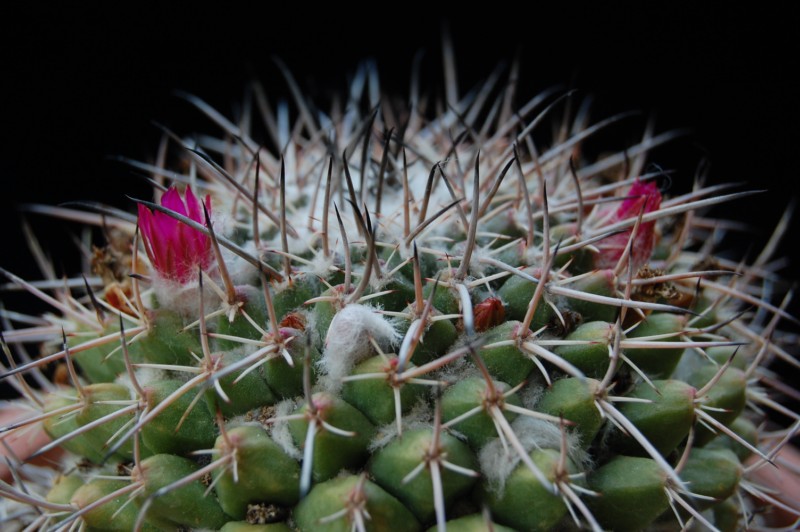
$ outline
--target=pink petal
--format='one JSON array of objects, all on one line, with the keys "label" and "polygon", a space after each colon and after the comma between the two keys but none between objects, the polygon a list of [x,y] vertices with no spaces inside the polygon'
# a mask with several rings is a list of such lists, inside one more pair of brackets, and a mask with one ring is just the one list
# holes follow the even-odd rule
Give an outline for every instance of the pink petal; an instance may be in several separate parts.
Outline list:
[{"label": "pink petal", "polygon": [[[661,202],[661,195],[655,182],[642,182],[638,180],[632,184],[627,195],[612,217],[611,223],[637,217],[641,211],[645,214],[658,210]],[[597,244],[599,253],[595,261],[595,267],[604,269],[615,267],[629,242],[632,232],[632,227],[622,232],[604,239]],[[645,265],[649,260],[655,244],[655,221],[641,223],[633,240],[630,258],[634,271]]]},{"label": "pink petal", "polygon": [[193,193],[190,186],[187,186],[185,194],[186,204],[188,215],[189,218],[199,223],[204,224],[204,215],[201,210],[199,201]]},{"label": "pink petal", "polygon": [[183,200],[175,187],[171,187],[162,197],[161,204],[165,207],[182,215],[187,216],[187,212]]},{"label": "pink petal", "polygon": [[153,216],[151,211],[146,207],[140,204],[138,206],[139,222],[139,226],[145,250],[151,263],[155,263],[154,255],[152,246],[153,236]]},{"label": "pink petal", "polygon": [[630,189],[626,198],[619,207],[616,213],[617,220],[623,220],[632,217],[638,216],[639,211],[644,204],[646,213],[654,211],[659,208],[661,200],[661,195],[655,182],[642,182],[637,180],[633,184]]}]

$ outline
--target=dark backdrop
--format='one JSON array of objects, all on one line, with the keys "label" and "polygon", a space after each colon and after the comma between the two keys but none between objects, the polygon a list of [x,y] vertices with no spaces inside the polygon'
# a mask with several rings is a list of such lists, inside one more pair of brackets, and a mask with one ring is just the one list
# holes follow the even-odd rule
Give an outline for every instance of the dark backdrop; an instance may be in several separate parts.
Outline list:
[{"label": "dark backdrop", "polygon": [[[223,112],[229,112],[240,98],[244,84],[254,77],[262,81],[271,95],[286,96],[289,92],[271,57],[282,57],[306,91],[320,98],[341,89],[361,58],[375,58],[384,86],[405,95],[414,54],[423,49],[423,82],[435,94],[440,90],[441,28],[448,19],[456,49],[462,89],[487,76],[499,60],[521,57],[521,95],[528,97],[553,84],[564,83],[596,95],[596,118],[632,108],[657,113],[659,131],[686,126],[693,134],[656,153],[656,162],[676,170],[675,185],[686,189],[701,158],[710,159],[712,182],[741,181],[771,192],[722,209],[722,214],[752,223],[754,229],[741,240],[754,245],[764,241],[791,197],[798,194],[797,132],[798,122],[797,39],[790,14],[769,7],[721,9],[679,2],[592,8],[572,4],[554,8],[528,3],[529,15],[496,1],[467,12],[463,6],[448,8],[384,2],[365,9],[333,4],[320,11],[309,7],[253,9],[241,6],[204,11],[132,4],[110,11],[62,9],[6,12],[2,22],[2,141],[0,145],[0,211],[3,227],[0,265],[21,274],[34,271],[18,227],[18,205],[27,202],[56,203],[87,198],[130,209],[124,194],[146,198],[148,186],[110,157],[120,155],[148,161],[160,138],[153,119],[184,133],[208,123],[172,92],[177,89],[195,93]],[[34,225],[61,269],[75,268],[67,224],[33,218]],[[795,259],[786,276],[797,279],[798,251],[791,234],[781,250]],[[3,295],[7,305],[23,305],[18,297]]]}]

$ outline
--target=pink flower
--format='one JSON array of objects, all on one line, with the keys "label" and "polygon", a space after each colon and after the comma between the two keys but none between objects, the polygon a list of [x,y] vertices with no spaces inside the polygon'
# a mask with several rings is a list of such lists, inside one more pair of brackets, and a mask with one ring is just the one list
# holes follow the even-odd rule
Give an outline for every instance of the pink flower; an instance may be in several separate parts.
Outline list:
[{"label": "pink flower", "polygon": [[[140,204],[138,208],[139,224],[143,237],[144,247],[151,263],[161,277],[182,283],[186,283],[196,274],[198,266],[205,270],[211,265],[213,258],[210,237],[159,211],[154,212]],[[171,187],[163,196],[161,200],[162,206],[204,225],[204,214],[200,203],[192,192],[190,186],[186,188],[185,201],[175,187]],[[206,210],[211,211],[210,196],[205,197]]]},{"label": "pink flower", "polygon": [[[659,210],[662,198],[655,182],[642,182],[638,180],[633,183],[627,195],[608,221],[609,225],[625,220],[638,217],[642,207],[645,214]],[[628,245],[634,227],[630,227],[597,243],[599,253],[595,261],[595,267],[602,269],[614,268]],[[634,272],[647,263],[651,257],[655,241],[655,221],[641,223],[638,228],[632,246],[630,261],[631,259]]]}]

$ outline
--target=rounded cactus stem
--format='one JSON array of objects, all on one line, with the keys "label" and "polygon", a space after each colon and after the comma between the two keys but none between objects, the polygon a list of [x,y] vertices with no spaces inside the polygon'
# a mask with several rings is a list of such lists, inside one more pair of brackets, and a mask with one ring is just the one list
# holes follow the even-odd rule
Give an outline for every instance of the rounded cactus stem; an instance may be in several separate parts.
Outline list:
[{"label": "rounded cactus stem", "polygon": [[[395,421],[397,414],[403,415],[409,412],[412,407],[422,396],[424,389],[421,385],[402,381],[397,374],[397,357],[383,357],[377,356],[366,360],[356,366],[342,387],[341,394],[344,400],[358,409],[376,426],[384,425]],[[407,368],[412,369],[415,365],[409,364]]]},{"label": "rounded cactus stem", "polygon": [[176,312],[161,308],[148,312],[148,332],[136,342],[129,344],[128,348],[131,355],[134,359],[141,359],[150,363],[189,366],[193,366],[195,361],[190,353],[201,353],[202,351],[199,339],[195,331],[186,330],[186,324],[183,318]]},{"label": "rounded cactus stem", "polygon": [[604,392],[600,388],[600,382],[591,378],[583,379],[568,377],[554,382],[552,386],[544,392],[541,398],[536,404],[536,409],[541,412],[560,417],[573,423],[571,429],[579,435],[581,444],[585,446],[590,445],[604,423],[604,419],[595,402],[598,396]]},{"label": "rounded cactus stem", "polygon": [[76,474],[70,474],[68,475],[60,475],[55,479],[51,488],[46,495],[46,500],[51,503],[58,504],[69,504],[75,492],[86,483],[80,475]]},{"label": "rounded cactus stem", "polygon": [[[265,381],[262,367],[252,370],[252,366],[226,375],[218,380],[219,386],[215,386],[206,390],[206,400],[209,412],[215,412],[218,407],[225,418],[243,414],[255,408],[272,405],[277,402],[277,398]],[[243,360],[244,356],[236,353],[224,352],[213,356],[215,369],[222,369],[230,365],[234,365]]]},{"label": "rounded cactus stem", "polygon": [[[84,407],[77,412],[75,420],[79,427],[95,424],[102,419],[108,420],[83,434],[90,446],[102,452],[109,449],[121,432],[134,418],[134,411],[137,407],[136,402],[132,400],[130,392],[125,386],[113,383],[101,383],[87,386],[83,388],[83,395]],[[133,441],[127,441],[116,449],[116,454],[129,460],[133,457]]]},{"label": "rounded cactus stem", "polygon": [[225,467],[221,467],[212,473],[219,502],[225,513],[235,519],[243,520],[247,515],[248,505],[266,502],[281,506],[292,506],[299,500],[300,490],[300,467],[297,461],[286,454],[279,444],[273,441],[263,428],[250,425],[245,425],[227,430],[226,434],[218,436],[214,445],[215,457],[230,457],[230,463]]},{"label": "rounded cactus stem", "polygon": [[[478,514],[474,514],[447,521],[446,526],[447,530],[453,532],[482,532],[487,530],[492,530],[495,532],[514,532],[513,528],[507,527],[492,521],[484,515]],[[426,532],[438,532],[438,527],[430,527]]]},{"label": "rounded cactus stem", "polygon": [[[626,395],[630,400],[618,405],[618,409],[653,445],[661,453],[666,456],[676,448],[687,436],[695,421],[695,388],[681,381],[675,380],[656,380],[649,384],[644,382],[639,383],[636,388]],[[629,436],[617,433],[615,437],[621,451],[626,454],[640,455],[644,453],[637,441]]]},{"label": "rounded cactus stem", "polygon": [[704,350],[706,354],[714,363],[721,365],[726,364],[730,358],[731,360],[730,365],[735,368],[745,371],[749,363],[749,362],[742,352],[741,346],[721,346],[717,347],[710,347]]},{"label": "rounded cactus stem", "polygon": [[219,317],[217,321],[216,333],[218,338],[216,345],[216,350],[229,350],[241,346],[242,342],[235,339],[260,339],[262,335],[261,328],[268,323],[268,314],[261,290],[249,285],[236,286],[234,307]]},{"label": "rounded cactus stem", "polygon": [[[136,503],[130,500],[137,486],[124,480],[101,479],[92,480],[78,488],[73,494],[71,501],[80,511],[80,518],[89,529],[117,531],[129,531],[134,529],[139,515],[139,509]],[[161,530],[160,523],[155,524],[145,521],[141,529],[146,532],[156,532]]]},{"label": "rounded cactus stem", "polygon": [[341,310],[345,304],[345,299],[349,293],[346,286],[343,283],[332,287],[322,292],[318,297],[307,300],[306,305],[310,301],[314,302],[312,313],[312,320],[319,338],[324,340],[327,336],[330,325],[339,310]]},{"label": "rounded cactus stem", "polygon": [[[303,393],[303,374],[305,350],[307,333],[302,333],[296,329],[286,328],[281,328],[279,333],[282,339],[275,343],[276,350],[267,356],[262,366],[264,379],[268,386],[279,398],[293,398]],[[319,351],[313,345],[309,347],[311,360],[310,372],[312,381],[316,381],[316,363],[320,357]]]},{"label": "rounded cactus stem", "polygon": [[692,448],[680,473],[682,478],[690,488],[692,493],[709,499],[695,498],[695,503],[700,510],[713,506],[716,502],[726,500],[735,493],[743,474],[743,468],[738,458],[730,449],[720,449]]},{"label": "rounded cactus stem", "polygon": [[[436,501],[439,496],[446,507],[465,494],[474,484],[476,480],[473,474],[464,474],[477,468],[477,460],[467,445],[446,433],[442,433],[437,436],[429,429],[418,429],[404,432],[402,439],[396,439],[377,451],[372,457],[369,467],[369,471],[379,485],[406,505],[421,522],[430,522],[434,519],[436,511]],[[442,466],[443,459],[461,469],[455,471]]]},{"label": "rounded cactus stem", "polygon": [[325,286],[316,276],[310,275],[301,275],[292,278],[290,282],[286,282],[275,287],[272,297],[272,301],[277,319],[282,320],[290,313],[299,309],[303,309],[306,301],[321,295]]},{"label": "rounded cactus stem", "polygon": [[[410,356],[415,365],[421,365],[437,359],[444,355],[460,335],[452,320],[446,319],[431,319],[442,314],[432,308],[426,325],[421,334],[420,339]],[[413,305],[405,309],[412,311],[409,315],[414,320],[401,319],[397,325],[399,333],[405,335],[412,324],[418,318],[413,314]]]},{"label": "rounded cactus stem", "polygon": [[[631,340],[630,347],[625,347],[625,356],[640,370],[651,378],[658,379],[665,379],[671,376],[683,355],[685,348],[681,347],[661,347],[658,343],[675,342],[680,342],[680,334],[686,325],[686,319],[680,315],[664,313],[653,313],[640,322],[633,331],[627,335],[627,339]],[[650,345],[640,346],[644,343]]]},{"label": "rounded cactus stem", "polygon": [[218,529],[222,532],[292,532],[293,529],[281,522],[275,523],[256,524],[240,521],[230,521]]},{"label": "rounded cactus stem", "polygon": [[492,439],[499,437],[493,417],[498,410],[510,423],[518,415],[504,408],[506,403],[520,407],[523,405],[516,394],[504,395],[511,388],[507,384],[497,381],[493,381],[490,387],[484,379],[478,377],[472,377],[460,381],[447,388],[442,396],[442,419],[445,427],[449,427],[465,436],[472,449],[480,449]]},{"label": "rounded cactus stem", "polygon": [[[759,429],[754,423],[745,417],[740,416],[728,425],[731,430],[737,437],[736,439],[724,433],[719,434],[704,446],[704,448],[711,449],[728,449],[734,452],[742,464],[746,461],[753,455],[751,448],[758,448],[759,442]],[[738,440],[742,440],[750,446],[748,447]]]},{"label": "rounded cactus stem", "polygon": [[101,445],[99,448],[84,432],[80,432],[81,427],[78,423],[75,415],[68,415],[69,412],[73,412],[82,407],[77,398],[55,393],[51,393],[44,398],[43,412],[48,415],[42,422],[43,430],[55,441],[59,441],[63,448],[96,464],[104,463],[105,454]]},{"label": "rounded cactus stem", "polygon": [[613,459],[590,474],[587,479],[588,488],[603,495],[588,499],[588,504],[600,524],[605,528],[623,531],[632,531],[641,530],[651,523],[669,507],[669,499],[665,489],[667,485],[667,477],[659,465],[653,459],[624,456],[618,456]]},{"label": "rounded cactus stem", "polygon": [[[545,531],[553,529],[567,514],[567,506],[559,494],[554,494],[550,488],[542,484],[526,465],[520,463],[505,481],[502,491],[496,492],[491,489],[486,489],[486,500],[494,518],[501,523],[520,530]],[[560,471],[561,461],[559,451],[552,449],[536,449],[530,453],[531,460],[551,483],[561,475],[575,474],[579,470],[570,462],[566,471]]]},{"label": "rounded cactus stem", "polygon": [[313,452],[303,458],[312,462],[311,467],[314,481],[318,482],[332,478],[342,469],[356,468],[364,464],[368,457],[368,445],[375,431],[374,425],[357,409],[338,397],[323,391],[312,396],[313,410],[306,404],[294,413],[302,415],[301,419],[293,419],[288,422],[290,432],[295,442],[302,450],[311,443],[307,439],[311,424],[317,424],[313,441]]},{"label": "rounded cactus stem", "polygon": [[395,530],[403,532],[416,532],[422,529],[414,516],[405,506],[379,486],[363,477],[350,475],[335,478],[316,485],[311,491],[298,505],[292,515],[299,531],[344,532],[355,530],[377,531],[384,530]]},{"label": "rounded cactus stem", "polygon": [[[538,284],[526,278],[514,275],[509,278],[497,292],[498,297],[505,302],[507,315],[510,320],[522,321],[526,316],[530,302]],[[555,316],[553,309],[545,300],[541,300],[535,310],[530,326],[534,331],[542,327],[546,327]],[[522,272],[539,280],[542,272],[540,268],[525,268]]]},{"label": "rounded cactus stem", "polygon": [[743,517],[740,507],[735,500],[728,499],[718,502],[713,508],[714,525],[722,532],[736,532],[739,528],[740,523]]},{"label": "rounded cactus stem", "polygon": [[715,425],[719,424],[726,426],[730,424],[743,412],[747,399],[747,379],[745,373],[738,369],[729,367],[719,376],[719,368],[709,365],[696,371],[686,379],[688,383],[698,388],[698,411],[702,413],[702,417],[715,431],[710,430],[704,426],[699,427],[695,437],[696,443],[702,445],[712,439],[718,431]]},{"label": "rounded cactus stem", "polygon": [[196,479],[199,468],[195,462],[189,459],[168,454],[159,454],[150,457],[143,461],[133,469],[135,479],[141,474],[140,480],[144,485],[144,489],[138,497],[149,502],[148,511],[163,521],[167,521],[181,526],[197,528],[219,528],[229,520],[213,495],[207,493],[201,477]]},{"label": "rounded cactus stem", "polygon": [[484,343],[480,351],[480,355],[492,376],[498,380],[514,386],[526,380],[537,364],[524,352],[519,347],[518,336],[523,325],[517,321],[506,321],[506,322],[488,331],[483,335]]},{"label": "rounded cactus stem", "polygon": [[144,423],[141,430],[142,440],[146,447],[154,453],[186,454],[191,451],[210,448],[216,438],[217,430],[213,415],[209,411],[201,396],[197,397],[199,390],[191,389],[181,394],[186,388],[184,383],[176,380],[167,380],[149,383],[145,388],[146,400],[150,412],[156,412],[148,422]]},{"label": "rounded cactus stem", "polygon": [[[87,349],[75,349],[83,343],[83,336],[79,334],[69,336],[68,342],[73,360],[87,379],[91,383],[113,382],[117,377],[125,372],[125,363],[122,356],[113,352],[120,346],[115,340]],[[112,326],[105,329],[103,336],[113,333],[119,329]]]},{"label": "rounded cactus stem", "polygon": [[[580,247],[572,251],[559,253],[555,259],[554,266],[561,267],[568,265],[571,272],[578,274],[585,273],[594,270],[594,256],[592,252],[584,247]],[[551,226],[550,237],[552,242],[561,242],[565,245],[575,244],[578,239],[578,225],[575,223],[565,223]]]},{"label": "rounded cactus stem", "polygon": [[[614,297],[617,289],[617,275],[610,269],[593,270],[569,280],[567,287],[586,294],[608,297]],[[596,301],[574,297],[565,298],[567,307],[580,315],[585,322],[592,321],[614,322],[619,311],[618,307]]]},{"label": "rounded cactus stem", "polygon": [[[436,277],[441,281],[438,283],[427,283],[423,288],[423,295],[426,300],[430,298],[433,292],[433,307],[444,315],[457,315],[461,313],[460,306],[459,297],[457,293],[449,288],[447,282],[452,274],[451,270],[448,268],[438,272]],[[434,294],[434,285],[436,287]]]},{"label": "rounded cactus stem", "polygon": [[579,325],[572,333],[566,336],[563,344],[556,347],[553,352],[578,368],[588,377],[600,379],[605,375],[608,370],[611,360],[609,349],[612,343],[615,328],[614,324],[600,321],[593,321]]}]

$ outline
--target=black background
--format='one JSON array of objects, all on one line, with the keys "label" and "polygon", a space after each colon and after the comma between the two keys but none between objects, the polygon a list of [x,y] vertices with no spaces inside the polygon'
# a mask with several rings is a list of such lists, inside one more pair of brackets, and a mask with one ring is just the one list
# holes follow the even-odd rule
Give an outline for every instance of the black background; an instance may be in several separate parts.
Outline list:
[{"label": "black background", "polygon": [[[800,168],[797,159],[798,123],[797,36],[790,14],[759,3],[757,7],[716,7],[679,2],[593,6],[562,4],[554,8],[527,2],[525,12],[499,1],[472,8],[374,2],[369,8],[330,4],[321,9],[308,6],[252,9],[238,4],[204,11],[135,3],[109,10],[44,9],[5,13],[2,23],[2,114],[0,120],[0,211],[3,227],[0,265],[27,277],[36,276],[19,225],[18,205],[30,202],[53,204],[87,198],[130,209],[126,195],[148,198],[148,186],[111,157],[119,155],[149,161],[161,135],[151,122],[155,120],[183,134],[210,124],[173,92],[178,89],[196,94],[228,115],[240,99],[247,80],[260,79],[273,99],[289,96],[286,85],[271,57],[282,57],[306,92],[319,99],[341,90],[361,59],[370,57],[376,60],[385,89],[406,95],[413,54],[423,49],[423,85],[434,95],[441,93],[441,29],[448,20],[456,50],[462,91],[488,75],[499,61],[521,57],[520,96],[526,98],[558,82],[596,95],[595,118],[633,109],[656,113],[659,131],[689,127],[691,135],[656,153],[653,161],[673,170],[676,190],[686,190],[702,157],[711,160],[710,182],[740,181],[770,192],[717,211],[754,227],[740,239],[756,253],[791,198],[798,195]],[[76,229],[59,221],[31,219],[60,269],[75,268],[69,234]],[[789,234],[781,250],[795,261],[786,271],[787,278],[798,279],[796,233]],[[2,295],[8,306],[25,305],[16,295]],[[619,131],[639,131],[644,119]]]}]

